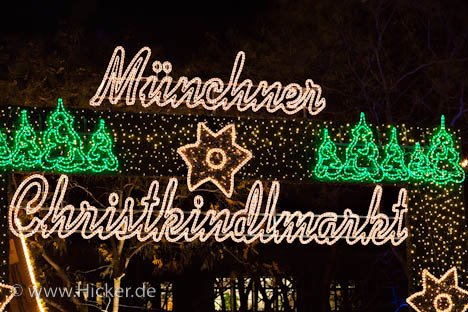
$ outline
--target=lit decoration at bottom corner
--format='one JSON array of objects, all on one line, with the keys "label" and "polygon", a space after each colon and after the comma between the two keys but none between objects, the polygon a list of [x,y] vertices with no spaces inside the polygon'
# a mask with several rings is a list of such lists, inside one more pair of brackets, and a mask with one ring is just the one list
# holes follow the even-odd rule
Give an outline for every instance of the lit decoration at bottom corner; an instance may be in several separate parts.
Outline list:
[{"label": "lit decoration at bottom corner", "polygon": [[[38,283],[36,279],[34,269],[31,261],[31,257],[29,251],[26,241],[26,237],[20,237],[21,244],[24,257],[25,257],[27,269],[28,269],[30,279],[32,287],[37,287]],[[38,309],[41,312],[45,312],[47,311],[42,301],[39,296],[35,296],[36,301]]]},{"label": "lit decoration at bottom corner", "polygon": [[453,267],[438,279],[430,273],[425,268],[422,273],[422,278],[423,290],[414,294],[407,298],[407,301],[410,306],[418,312],[464,312],[468,310],[468,291],[463,289],[458,286],[458,277],[456,267]]},{"label": "lit decoration at bottom corner", "polygon": [[[6,307],[13,298],[15,295],[15,291],[16,293],[15,287],[6,284],[0,283],[0,294],[2,297],[0,300],[0,312],[4,311]],[[6,292],[7,294],[4,293]]]}]

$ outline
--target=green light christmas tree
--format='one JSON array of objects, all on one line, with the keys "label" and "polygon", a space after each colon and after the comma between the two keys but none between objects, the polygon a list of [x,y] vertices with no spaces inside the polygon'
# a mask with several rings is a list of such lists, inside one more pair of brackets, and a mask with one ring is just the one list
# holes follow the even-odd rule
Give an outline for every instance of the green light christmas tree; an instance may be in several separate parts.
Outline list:
[{"label": "green light christmas tree", "polygon": [[0,129],[0,168],[4,168],[10,165],[11,165],[11,151],[8,145],[6,136],[2,129],[1,131]]},{"label": "green light christmas tree", "polygon": [[465,176],[463,169],[459,163],[460,161],[460,156],[454,148],[454,142],[452,136],[447,131],[445,127],[445,118],[443,114],[441,117],[441,125],[435,132],[431,139],[427,155],[431,166],[432,174],[432,180],[439,184],[444,184],[450,182],[454,182],[459,183],[463,181]]},{"label": "green light christmas tree", "polygon": [[30,124],[26,110],[22,110],[21,113],[19,127],[15,134],[14,145],[12,155],[12,164],[14,168],[21,169],[27,169],[40,168],[42,161],[42,153],[41,149],[37,143],[37,138],[36,134],[34,130]]},{"label": "green light christmas tree", "polygon": [[430,181],[431,177],[431,170],[428,159],[421,147],[419,141],[415,145],[413,153],[411,154],[410,161],[408,165],[410,175],[410,179],[419,182],[426,181]]},{"label": "green light christmas tree", "polygon": [[405,163],[405,153],[398,143],[397,134],[396,128],[392,127],[390,139],[388,143],[385,147],[385,157],[381,164],[382,171],[383,169],[384,180],[393,182],[400,181],[404,181],[408,180],[409,176],[409,172],[407,167]]},{"label": "green light christmas tree", "polygon": [[74,117],[66,111],[63,105],[63,101],[59,98],[56,110],[47,117],[47,128],[43,137],[43,142],[45,146],[44,159],[44,167],[49,170],[53,170],[61,172],[76,172],[83,171],[87,164],[86,157],[83,152],[83,144],[81,139],[77,132],[73,129]]},{"label": "green light christmas tree", "polygon": [[105,121],[101,119],[98,126],[97,130],[92,135],[90,144],[91,146],[88,152],[87,156],[90,167],[92,171],[96,172],[111,171],[115,171],[118,166],[118,161],[112,151],[113,142],[110,135],[106,130]]},{"label": "green light christmas tree", "polygon": [[328,129],[324,128],[322,134],[322,141],[318,149],[317,154],[317,164],[314,169],[315,176],[321,180],[338,180],[343,166],[341,160],[337,156],[336,150],[337,150],[335,143],[331,140],[328,133]]},{"label": "green light christmas tree", "polygon": [[363,182],[378,182],[382,180],[383,174],[381,169],[378,163],[379,151],[377,146],[373,140],[373,135],[372,131],[366,122],[364,113],[361,113],[359,122],[351,131],[352,140],[346,150],[346,160],[343,169],[343,179],[348,181]]}]

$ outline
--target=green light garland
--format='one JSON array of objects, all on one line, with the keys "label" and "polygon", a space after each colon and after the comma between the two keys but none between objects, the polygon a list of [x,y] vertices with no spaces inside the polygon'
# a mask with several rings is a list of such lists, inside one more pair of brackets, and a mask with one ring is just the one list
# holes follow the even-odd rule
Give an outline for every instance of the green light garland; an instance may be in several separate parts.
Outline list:
[{"label": "green light garland", "polygon": [[399,145],[396,127],[391,129],[390,138],[383,151],[385,156],[380,163],[379,158],[379,149],[374,140],[373,132],[366,122],[364,113],[361,113],[359,123],[351,129],[351,141],[346,147],[344,164],[342,167],[335,143],[331,140],[328,134],[328,129],[324,129],[321,143],[316,154],[316,164],[313,170],[315,179],[323,181],[329,181],[363,183],[382,182],[395,183],[408,181],[413,182],[445,184],[453,182],[460,183],[464,180],[465,174],[459,162],[461,157],[456,150],[452,135],[446,131],[444,115],[441,119],[441,124],[432,136],[426,154],[421,147],[419,142],[415,144],[414,150],[410,155],[408,165],[405,159],[405,150]]},{"label": "green light garland", "polygon": [[409,176],[409,172],[407,167],[405,163],[405,153],[398,143],[397,134],[396,128],[392,128],[391,133],[390,139],[388,143],[385,148],[385,157],[381,165],[383,172],[384,176],[384,180],[391,181],[404,181],[408,180]]},{"label": "green light garland", "polygon": [[88,152],[87,156],[91,170],[95,172],[111,171],[115,171],[118,166],[118,162],[117,158],[113,155],[112,148],[113,142],[108,132],[106,131],[105,122],[102,118],[101,120],[100,118],[98,127],[96,131],[92,134],[90,145],[92,146]]},{"label": "green light garland", "polygon": [[378,147],[373,140],[373,132],[366,122],[364,113],[361,113],[359,122],[351,131],[352,140],[346,149],[346,160],[343,167],[342,181],[361,182],[380,182],[383,178],[383,172],[378,163],[379,153]]},{"label": "green light garland", "polygon": [[44,134],[43,138],[43,142],[46,147],[44,154],[44,161],[43,165],[46,169],[65,173],[81,171],[87,166],[87,162],[86,157],[83,152],[83,144],[81,139],[78,134],[73,128],[74,117],[65,110],[62,99],[59,99],[56,110],[47,117],[47,129]]},{"label": "green light garland", "polygon": [[338,179],[342,169],[343,165],[341,161],[337,156],[337,149],[335,144],[330,138],[327,127],[322,130],[322,140],[317,152],[318,157],[317,164],[314,169],[314,173],[317,178],[321,180],[333,180]]},{"label": "green light garland", "polygon": [[441,119],[441,125],[435,132],[431,140],[431,144],[428,151],[428,158],[431,165],[433,181],[440,184],[444,184],[450,182],[461,183],[464,179],[464,173],[463,169],[460,165],[460,156],[454,148],[454,142],[452,136],[446,131],[445,124],[445,118],[442,114]]},{"label": "green light garland", "polygon": [[100,120],[96,131],[91,138],[89,152],[85,155],[82,139],[73,127],[74,117],[65,110],[62,99],[58,99],[57,108],[47,118],[47,128],[43,135],[42,145],[38,143],[37,135],[29,121],[27,110],[22,110],[13,144],[13,151],[10,150],[6,136],[0,129],[0,169],[11,168],[20,171],[39,170],[70,173],[116,171],[118,166],[118,161],[112,151],[113,142],[106,129],[104,120]]},{"label": "green light garland", "polygon": [[28,116],[26,110],[22,110],[20,119],[19,128],[16,133],[14,143],[12,157],[12,164],[14,168],[21,169],[30,169],[37,168],[41,165],[42,159],[42,154],[41,149],[37,143],[37,139],[36,134],[29,122]]},{"label": "green light garland", "polygon": [[412,154],[411,153],[410,161],[408,165],[410,176],[413,181],[426,181],[431,179],[431,172],[428,158],[424,153],[421,147],[419,142],[416,142],[414,150]]}]

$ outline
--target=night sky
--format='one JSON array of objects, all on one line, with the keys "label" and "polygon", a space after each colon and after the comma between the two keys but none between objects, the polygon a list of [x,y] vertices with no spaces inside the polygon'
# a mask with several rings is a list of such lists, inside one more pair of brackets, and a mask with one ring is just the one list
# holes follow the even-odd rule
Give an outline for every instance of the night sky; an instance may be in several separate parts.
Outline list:
[{"label": "night sky", "polygon": [[16,3],[4,13],[9,13],[1,20],[2,30],[5,34],[21,36],[25,38],[43,37],[45,41],[59,30],[74,28],[82,33],[82,39],[94,44],[99,43],[113,45],[120,44],[137,49],[143,45],[157,45],[169,55],[178,60],[187,56],[191,50],[198,50],[202,45],[208,33],[220,33],[233,26],[237,29],[247,29],[253,21],[270,8],[275,6],[275,2],[261,1],[223,1],[221,6],[219,1],[152,1],[144,2],[132,1],[126,4],[118,4],[114,1],[86,1],[24,1]]},{"label": "night sky", "polygon": [[[45,102],[52,106],[58,96],[64,97],[71,106],[85,106],[99,82],[114,48],[123,45],[130,57],[146,44],[153,49],[152,59],[172,61],[174,78],[180,75],[199,76],[204,79],[218,76],[227,80],[237,51],[244,50],[247,56],[243,77],[261,80],[302,83],[309,77],[323,87],[328,106],[318,119],[350,122],[356,119],[360,111],[364,111],[374,123],[393,123],[414,122],[429,127],[437,124],[441,114],[445,114],[451,126],[461,129],[463,136],[468,136],[467,106],[464,102],[468,84],[468,22],[468,2],[431,0],[423,2],[401,1],[361,1],[353,0],[336,3],[321,0],[233,1],[187,1],[133,1],[128,4],[117,4],[113,1],[16,1],[2,12],[0,40],[0,80],[5,82],[6,88],[0,83],[4,103],[34,105]],[[54,75],[60,67],[64,68],[60,75]],[[70,91],[70,86],[84,90]],[[54,69],[46,75],[47,66]],[[66,93],[81,94],[80,98]],[[74,75],[81,69],[85,74]],[[67,86],[60,85],[67,79]]]}]

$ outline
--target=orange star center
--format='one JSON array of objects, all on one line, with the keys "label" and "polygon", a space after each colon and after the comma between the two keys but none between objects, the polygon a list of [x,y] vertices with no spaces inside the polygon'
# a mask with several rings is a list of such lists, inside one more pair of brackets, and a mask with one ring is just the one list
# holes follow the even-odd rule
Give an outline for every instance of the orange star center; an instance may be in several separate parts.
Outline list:
[{"label": "orange star center", "polygon": [[436,311],[445,312],[450,312],[452,311],[453,303],[451,296],[445,293],[443,293],[438,295],[437,295],[435,299],[434,300],[434,306],[436,310]]},{"label": "orange star center", "polygon": [[224,167],[227,161],[227,156],[225,152],[220,148],[213,148],[209,149],[206,155],[206,161],[209,167],[216,170],[221,169]]}]

